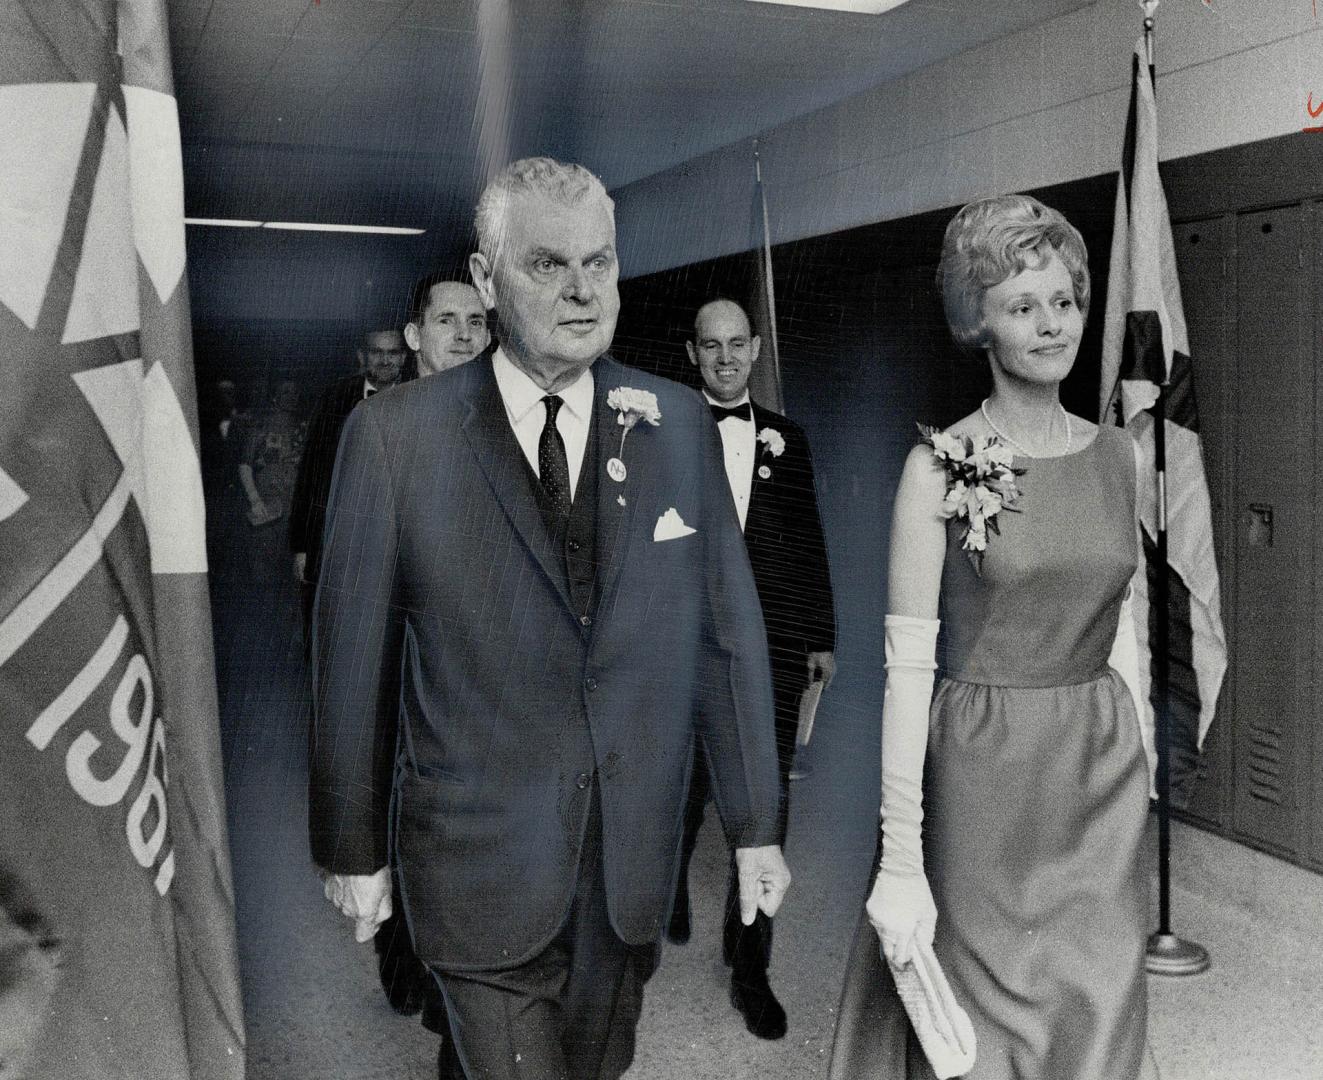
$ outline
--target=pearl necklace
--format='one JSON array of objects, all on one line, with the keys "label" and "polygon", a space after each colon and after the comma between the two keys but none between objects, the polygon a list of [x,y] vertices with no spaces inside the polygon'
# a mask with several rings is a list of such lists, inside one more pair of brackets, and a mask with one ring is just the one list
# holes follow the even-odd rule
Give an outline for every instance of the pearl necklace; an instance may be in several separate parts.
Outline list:
[{"label": "pearl necklace", "polygon": [[[1044,456],[1032,453],[1020,443],[1003,432],[992,419],[987,409],[988,399],[981,401],[980,410],[984,419],[993,432],[1005,442],[1028,457]],[[1070,417],[1059,401],[1058,406],[1065,421],[1066,433],[1066,439],[1063,454],[1069,454],[1072,446],[1072,430],[1070,422]]]}]

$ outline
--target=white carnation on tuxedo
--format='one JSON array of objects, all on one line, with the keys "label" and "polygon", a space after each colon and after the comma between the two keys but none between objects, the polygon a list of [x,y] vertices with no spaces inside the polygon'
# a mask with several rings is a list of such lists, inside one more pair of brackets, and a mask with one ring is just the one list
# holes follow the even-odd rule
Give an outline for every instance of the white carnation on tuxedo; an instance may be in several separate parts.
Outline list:
[{"label": "white carnation on tuxedo", "polygon": [[784,438],[779,431],[770,427],[764,427],[758,432],[757,439],[766,446],[774,458],[782,455],[785,450],[785,443]]}]

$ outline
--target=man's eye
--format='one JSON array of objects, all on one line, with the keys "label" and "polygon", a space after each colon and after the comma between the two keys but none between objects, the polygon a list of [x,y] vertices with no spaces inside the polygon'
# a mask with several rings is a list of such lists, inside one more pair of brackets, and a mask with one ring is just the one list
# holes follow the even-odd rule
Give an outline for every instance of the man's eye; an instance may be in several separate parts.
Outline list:
[{"label": "man's eye", "polygon": [[534,267],[537,272],[545,274],[553,272],[556,268],[556,264],[553,260],[544,258],[536,261]]}]

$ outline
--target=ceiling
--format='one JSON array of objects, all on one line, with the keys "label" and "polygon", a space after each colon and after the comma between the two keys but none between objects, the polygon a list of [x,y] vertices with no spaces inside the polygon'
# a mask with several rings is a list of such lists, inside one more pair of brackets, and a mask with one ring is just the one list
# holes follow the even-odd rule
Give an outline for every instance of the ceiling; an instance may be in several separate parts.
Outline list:
[{"label": "ceiling", "polygon": [[494,156],[546,153],[584,162],[614,188],[971,47],[1084,5],[1085,0],[914,0],[883,16],[855,15],[730,0],[375,0],[167,0],[184,143],[187,211],[194,216],[341,221],[431,227],[466,216],[479,181],[483,138],[494,139]]}]

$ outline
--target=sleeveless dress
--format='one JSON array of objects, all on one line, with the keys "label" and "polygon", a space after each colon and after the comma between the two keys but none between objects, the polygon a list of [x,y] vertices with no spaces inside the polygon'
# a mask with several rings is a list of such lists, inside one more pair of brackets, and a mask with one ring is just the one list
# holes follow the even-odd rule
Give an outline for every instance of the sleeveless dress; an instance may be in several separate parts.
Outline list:
[{"label": "sleeveless dress", "polygon": [[[1147,932],[1148,882],[1140,851],[1148,805],[1148,776],[1138,720],[1128,688],[1107,664],[1126,587],[1136,564],[1133,457],[1129,438],[1117,428],[1101,428],[1094,443],[1057,458],[1017,458],[1020,512],[999,514],[1000,534],[990,534],[979,577],[960,545],[961,524],[950,522],[941,591],[944,675],[933,693],[924,795],[925,864],[938,911],[934,950],[977,1034],[973,1080],[1136,1080],[1151,1068],[1146,1042],[1147,1000],[1143,959]],[[835,1080],[886,1080],[932,1076],[897,997],[873,929],[865,916],[856,935],[847,971],[830,1075]]]}]

